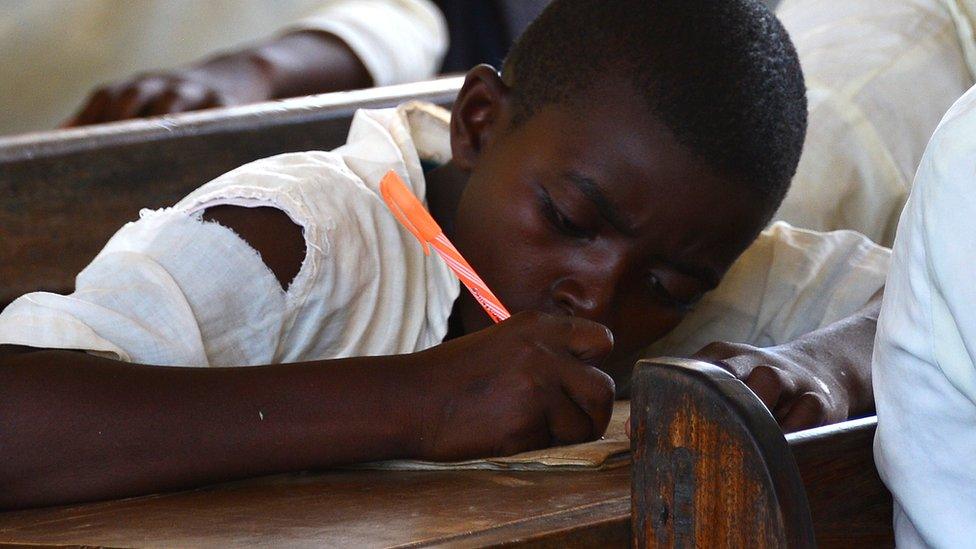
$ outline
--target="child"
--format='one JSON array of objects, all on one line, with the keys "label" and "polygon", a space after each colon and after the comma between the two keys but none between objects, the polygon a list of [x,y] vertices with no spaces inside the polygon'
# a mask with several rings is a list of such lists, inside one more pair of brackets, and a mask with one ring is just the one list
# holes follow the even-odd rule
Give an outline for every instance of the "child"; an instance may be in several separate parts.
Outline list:
[{"label": "child", "polygon": [[976,257],[973,221],[976,217],[976,198],[972,192],[976,153],[976,87],[959,99],[944,117],[925,151],[899,226],[893,250],[891,270],[878,325],[874,362],[878,419],[875,453],[879,472],[895,498],[894,525],[898,547],[971,547],[976,533],[976,471],[972,463],[976,441],[976,356],[973,349],[976,332],[976,298],[973,282],[973,267]]},{"label": "child", "polygon": [[[626,380],[633,354],[671,331],[755,239],[781,201],[796,166],[805,127],[804,85],[794,51],[777,20],[758,2],[558,0],[531,26],[505,63],[502,77],[485,65],[470,71],[448,122],[442,112],[421,105],[357,113],[346,145],[334,151],[288,154],[251,163],[202,186],[171,209],[148,213],[119,231],[80,276],[73,295],[29,294],[12,303],[0,317],[0,342],[42,349],[9,348],[0,363],[0,414],[6,459],[0,474],[0,506],[33,505],[167,489],[250,475],[396,457],[450,460],[500,454],[599,438],[606,426],[614,395],[613,377]],[[772,256],[736,267],[770,274],[765,284],[711,300],[713,313],[760,307],[751,326],[774,322],[779,333],[790,333],[797,310],[814,326],[861,306],[879,285],[851,279],[844,306],[827,299],[833,292],[807,291],[815,275],[834,283],[845,279],[820,266],[829,257],[875,265],[879,256],[854,235],[835,235],[819,243],[821,254],[801,263],[799,278],[772,276],[785,266]],[[494,327],[437,256],[426,257],[412,235],[399,226],[378,195],[377,181],[391,167],[404,178],[515,317]],[[765,310],[765,296],[818,295],[769,302],[786,313]],[[421,159],[440,165],[424,174]]]}]

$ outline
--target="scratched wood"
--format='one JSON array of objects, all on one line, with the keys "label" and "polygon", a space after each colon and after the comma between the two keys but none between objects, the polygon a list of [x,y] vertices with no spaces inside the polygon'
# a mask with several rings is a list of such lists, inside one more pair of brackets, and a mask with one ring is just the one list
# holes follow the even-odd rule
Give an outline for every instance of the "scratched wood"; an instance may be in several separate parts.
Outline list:
[{"label": "scratched wood", "polygon": [[531,547],[626,547],[629,540],[629,466],[605,471],[549,472],[438,471],[434,472],[344,471],[267,477],[184,492],[73,506],[0,513],[0,544],[31,544],[43,546],[88,545],[119,547],[154,546],[187,547],[201,546],[378,547],[444,545],[459,547],[482,547],[508,545]]},{"label": "scratched wood", "polygon": [[744,385],[720,367],[678,358],[639,362],[632,387],[634,441],[632,512],[633,516],[633,545],[642,547],[893,547],[891,497],[877,476],[871,451],[876,419],[858,420],[784,436],[762,403]]},{"label": "scratched wood", "polygon": [[449,106],[460,86],[462,79],[453,78],[398,86],[332,94],[240,107],[4,138],[0,138],[0,309],[19,295],[36,290],[71,292],[76,274],[94,257],[111,235],[126,222],[136,219],[140,208],[169,206],[211,178],[250,161],[283,152],[330,149],[343,144],[354,111],[358,108],[381,108],[417,98]]}]

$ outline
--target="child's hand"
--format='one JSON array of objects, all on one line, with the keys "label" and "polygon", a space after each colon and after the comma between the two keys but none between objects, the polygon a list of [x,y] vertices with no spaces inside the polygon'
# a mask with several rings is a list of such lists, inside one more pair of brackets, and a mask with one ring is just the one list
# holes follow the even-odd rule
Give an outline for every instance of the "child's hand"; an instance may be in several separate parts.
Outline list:
[{"label": "child's hand", "polygon": [[836,374],[842,369],[826,361],[817,359],[788,345],[766,348],[760,348],[744,344],[721,342],[714,342],[696,353],[693,358],[713,363],[728,370],[747,385],[767,406],[785,432],[789,432],[846,420],[850,410],[848,391]]},{"label": "child's hand", "polygon": [[137,118],[185,112],[209,108],[245,104],[270,99],[272,91],[270,82],[266,81],[264,75],[247,58],[240,56],[225,56],[200,66],[163,72],[142,74],[129,79],[103,86],[95,90],[86,100],[75,116],[64,123],[65,128]]},{"label": "child's hand", "polygon": [[62,125],[68,127],[184,112],[207,108],[247,104],[259,101],[372,86],[372,78],[361,60],[340,38],[325,32],[298,30],[254,46],[197,62],[186,67],[169,71],[145,74],[99,88],[87,99],[75,116]]},{"label": "child's hand", "polygon": [[597,368],[612,350],[612,336],[605,326],[578,318],[553,316],[536,312],[525,312],[484,330],[445,343],[414,356],[421,360],[423,374],[415,376],[423,403],[420,421],[420,438],[417,454],[421,459],[454,460],[478,457],[508,455],[555,445],[583,442],[599,438],[605,431],[611,415],[614,397],[614,384],[609,376]]}]

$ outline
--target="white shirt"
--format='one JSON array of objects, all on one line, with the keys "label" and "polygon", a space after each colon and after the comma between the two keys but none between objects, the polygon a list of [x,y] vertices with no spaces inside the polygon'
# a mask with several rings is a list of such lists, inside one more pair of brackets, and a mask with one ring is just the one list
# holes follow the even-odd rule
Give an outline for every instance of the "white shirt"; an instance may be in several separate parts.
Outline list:
[{"label": "white shirt", "polygon": [[378,86],[431,78],[437,70],[447,48],[447,29],[442,14],[429,0],[186,0],[0,0],[0,135],[54,129],[78,110],[89,93],[97,86],[148,71],[173,68],[224,51],[239,48],[287,30],[316,29],[332,33],[348,44],[364,64]]},{"label": "white shirt", "polygon": [[[388,168],[396,169],[422,198],[425,188],[418,157],[442,163],[450,158],[448,112],[433,106],[410,103],[395,109],[357,112],[346,145],[334,151],[285,154],[245,165],[196,190],[172,209],[143,213],[141,220],[125,225],[78,277],[75,293],[65,297],[37,291],[17,299],[0,316],[0,342],[40,347],[86,349],[137,362],[194,366],[254,364],[417,351],[440,342],[446,332],[446,322],[459,289],[458,282],[436,256],[425,257],[411,234],[399,226],[376,194],[376,184]],[[889,252],[853,232],[819,234],[779,224],[764,232],[736,263],[722,282],[673,333],[651,348],[650,353],[687,355],[715,339],[773,346],[845,317],[862,307],[883,284]],[[199,223],[197,212],[216,203],[278,207],[304,228],[308,257],[286,293],[253,250],[232,232],[212,223]]]},{"label": "white shirt", "polygon": [[784,0],[776,11],[795,44],[805,74],[809,107],[809,129],[797,173],[776,218],[797,226],[824,231],[840,229],[858,230],[880,244],[891,246],[898,218],[926,143],[947,108],[973,84],[976,71],[976,44],[972,32],[976,0]]},{"label": "white shirt", "polygon": [[976,547],[976,331],[976,153],[976,87],[961,98],[946,115],[925,151],[912,191],[899,224],[877,332],[873,361],[874,390],[879,421],[874,450],[880,475],[894,495],[896,538],[899,546]]},{"label": "white shirt", "polygon": [[[397,109],[357,112],[346,145],[334,151],[283,154],[244,165],[199,188],[170,209],[143,212],[140,219],[124,226],[77,278],[75,291],[67,297],[38,291],[15,300],[0,315],[0,342],[43,347],[81,349],[132,362],[181,366],[237,366],[414,352],[439,343],[446,334],[448,317],[459,291],[459,282],[436,255],[426,256],[412,234],[401,229],[379,195],[378,182],[388,169],[395,169],[422,200],[426,192],[419,156],[445,163],[449,144],[444,110],[409,104]],[[257,253],[228,228],[200,221],[200,211],[218,204],[280,208],[303,229],[307,254],[299,272],[285,291]]]}]

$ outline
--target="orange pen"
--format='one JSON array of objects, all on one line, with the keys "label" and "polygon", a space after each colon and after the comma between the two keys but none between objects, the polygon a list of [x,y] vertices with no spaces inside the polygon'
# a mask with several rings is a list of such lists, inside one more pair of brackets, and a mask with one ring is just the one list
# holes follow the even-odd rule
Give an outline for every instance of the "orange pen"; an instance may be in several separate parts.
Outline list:
[{"label": "orange pen", "polygon": [[436,222],[395,171],[391,170],[383,178],[380,183],[381,194],[386,204],[398,221],[412,233],[422,244],[425,254],[429,255],[431,246],[461,281],[494,322],[499,322],[512,316],[446,236]]}]

